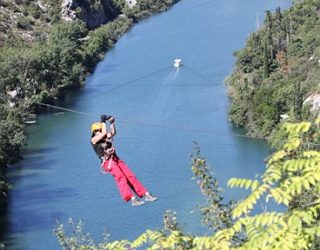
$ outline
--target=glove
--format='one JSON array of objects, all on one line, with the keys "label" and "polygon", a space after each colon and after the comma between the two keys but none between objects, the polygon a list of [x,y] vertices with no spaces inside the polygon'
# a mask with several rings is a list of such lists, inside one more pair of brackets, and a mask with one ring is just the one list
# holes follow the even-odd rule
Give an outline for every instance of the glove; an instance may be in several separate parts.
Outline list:
[{"label": "glove", "polygon": [[110,124],[114,123],[115,119],[113,116],[109,116],[111,117],[107,120],[111,123]]},{"label": "glove", "polygon": [[113,116],[106,115],[104,114],[100,116],[100,118],[101,122],[105,122],[111,118]]}]

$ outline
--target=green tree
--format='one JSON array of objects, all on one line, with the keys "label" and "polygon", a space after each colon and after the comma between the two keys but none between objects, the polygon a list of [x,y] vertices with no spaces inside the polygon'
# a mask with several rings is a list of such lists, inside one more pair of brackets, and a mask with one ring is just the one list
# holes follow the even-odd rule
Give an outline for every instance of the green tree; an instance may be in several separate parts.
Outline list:
[{"label": "green tree", "polygon": [[199,206],[198,208],[200,212],[203,224],[207,226],[214,232],[230,227],[232,224],[232,218],[231,213],[233,205],[232,201],[226,204],[223,203],[223,198],[220,193],[223,190],[219,187],[217,179],[213,176],[207,163],[206,162],[205,157],[201,156],[199,147],[196,145],[194,152],[191,156],[191,168],[194,174],[194,178],[199,186],[202,193],[206,197],[207,201],[205,206]]},{"label": "green tree", "polygon": [[264,44],[264,53],[263,68],[263,76],[265,79],[269,77],[269,65],[268,50],[267,42],[265,39]]},{"label": "green tree", "polygon": [[303,103],[301,91],[301,87],[300,82],[298,82],[295,84],[294,101],[294,110],[295,118],[299,121],[301,121],[302,115],[302,109]]}]

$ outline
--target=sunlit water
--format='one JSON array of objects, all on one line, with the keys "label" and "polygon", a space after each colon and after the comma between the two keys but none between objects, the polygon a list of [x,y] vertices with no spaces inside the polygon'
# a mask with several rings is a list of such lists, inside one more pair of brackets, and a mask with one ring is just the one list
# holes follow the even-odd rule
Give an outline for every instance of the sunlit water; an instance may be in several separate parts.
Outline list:
[{"label": "sunlit water", "polygon": [[[241,191],[227,188],[226,183],[230,177],[253,177],[264,170],[263,160],[270,152],[264,141],[237,136],[241,131],[232,127],[228,120],[228,98],[222,81],[232,70],[234,60],[232,53],[243,46],[247,35],[256,29],[258,15],[261,24],[265,9],[274,10],[277,6],[288,7],[291,1],[285,0],[258,1],[252,0],[219,0],[215,1],[183,0],[168,11],[148,19],[135,26],[119,40],[115,47],[97,67],[95,71],[88,79],[85,88],[69,98],[60,105],[91,114],[113,114],[116,118],[117,130],[116,145],[119,156],[125,160],[145,186],[160,199],[156,202],[134,207],[122,201],[112,177],[99,172],[99,162],[90,146],[90,125],[96,117],[66,112],[62,114],[41,116],[37,124],[28,127],[29,145],[24,152],[24,160],[10,169],[9,180],[13,186],[7,208],[2,217],[2,237],[8,249],[60,249],[52,231],[58,221],[66,223],[69,217],[83,220],[86,232],[90,232],[96,241],[103,240],[103,232],[107,229],[113,239],[133,239],[149,228],[160,229],[162,225],[162,216],[167,209],[176,210],[179,222],[186,231],[198,234],[209,234],[208,230],[202,226],[196,208],[197,204],[204,204],[204,200],[192,176],[189,156],[197,142],[224,190],[226,200],[244,197]],[[181,58],[185,66],[179,69],[171,67],[175,58]],[[127,82],[151,74],[135,82]],[[153,75],[159,69],[165,69]]]}]

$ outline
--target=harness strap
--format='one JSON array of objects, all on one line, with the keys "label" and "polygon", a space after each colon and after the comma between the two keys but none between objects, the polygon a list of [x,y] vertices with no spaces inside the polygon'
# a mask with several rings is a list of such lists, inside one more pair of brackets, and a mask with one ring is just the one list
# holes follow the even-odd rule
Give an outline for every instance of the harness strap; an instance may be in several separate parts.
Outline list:
[{"label": "harness strap", "polygon": [[108,166],[109,172],[111,169],[111,165],[113,158],[113,154],[112,154],[109,160]]},{"label": "harness strap", "polygon": [[[100,172],[103,174],[108,174],[108,173],[106,170],[105,172],[104,165],[103,163],[107,160],[108,160],[108,159],[105,159],[104,155],[102,158],[103,162],[100,166]],[[113,153],[110,157],[109,160],[108,165],[108,169],[110,172],[111,168],[111,164],[113,160]]]},{"label": "harness strap", "polygon": [[[113,151],[113,153],[108,157],[110,158],[106,158],[106,156],[102,156],[101,158],[103,162],[100,167],[100,171],[104,174],[108,174],[108,173],[104,168],[103,163],[109,159],[108,165],[107,167],[110,172],[111,168],[111,165],[113,160],[113,156],[115,151]],[[107,143],[111,143],[111,148],[113,148],[113,138],[108,139],[108,138],[104,141]]]}]

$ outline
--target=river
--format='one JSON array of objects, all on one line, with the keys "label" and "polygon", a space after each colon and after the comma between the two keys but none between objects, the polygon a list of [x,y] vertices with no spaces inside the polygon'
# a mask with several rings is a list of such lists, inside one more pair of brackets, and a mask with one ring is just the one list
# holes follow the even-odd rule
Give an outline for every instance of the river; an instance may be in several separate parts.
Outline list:
[{"label": "river", "polygon": [[[182,0],[167,12],[156,15],[136,25],[118,41],[116,45],[97,66],[94,72],[87,80],[85,88],[70,96],[60,105],[90,114],[86,115],[68,112],[44,115],[39,118],[37,124],[29,126],[27,130],[29,144],[24,153],[24,159],[9,169],[9,180],[13,187],[10,192],[8,205],[1,217],[1,236],[8,249],[60,249],[52,232],[58,221],[67,225],[68,218],[81,219],[85,226],[85,231],[90,233],[95,241],[101,241],[106,230],[111,234],[111,240],[126,239],[132,240],[147,229],[161,229],[162,217],[167,208],[177,212],[178,220],[185,231],[197,234],[207,234],[208,230],[202,226],[196,208],[198,204],[204,204],[204,199],[192,177],[189,156],[197,142],[224,191],[222,193],[226,200],[243,198],[243,191],[227,188],[226,183],[230,177],[253,177],[264,170],[264,160],[270,150],[264,141],[238,136],[244,132],[233,127],[228,120],[228,97],[223,83],[224,79],[232,70],[234,62],[233,52],[244,46],[246,37],[257,28],[257,20],[261,23],[266,9],[273,10],[277,7],[286,8],[292,3],[288,0],[257,1],[253,0]],[[135,208],[121,200],[112,177],[100,174],[98,161],[90,145],[90,124],[102,113],[115,115],[117,127],[116,145],[119,156],[124,159],[142,182],[160,200]],[[172,67],[174,58],[182,58],[184,66],[178,69]]]}]

